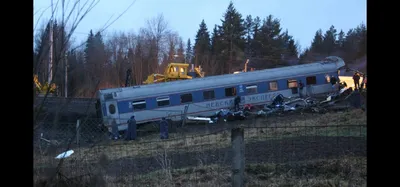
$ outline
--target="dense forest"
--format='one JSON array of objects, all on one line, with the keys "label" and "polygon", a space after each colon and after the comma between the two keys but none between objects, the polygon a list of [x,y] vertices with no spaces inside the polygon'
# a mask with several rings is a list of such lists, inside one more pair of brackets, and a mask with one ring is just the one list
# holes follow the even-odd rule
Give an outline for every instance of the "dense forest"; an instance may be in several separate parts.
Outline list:
[{"label": "dense forest", "polygon": [[82,45],[71,42],[68,43],[66,29],[55,21],[44,25],[37,33],[35,37],[34,60],[34,74],[38,74],[40,82],[45,82],[48,76],[49,36],[49,29],[53,28],[53,58],[55,63],[53,66],[54,82],[58,85],[61,97],[64,93],[65,63],[68,62],[68,97],[92,97],[96,90],[103,88],[120,87],[124,85],[127,70],[132,69],[132,84],[141,84],[149,74],[161,72],[168,63],[174,61],[179,62],[192,63],[196,66],[201,65],[207,76],[231,73],[243,69],[245,59],[250,59],[249,67],[261,69],[308,63],[333,55],[342,57],[347,64],[354,64],[361,60],[366,58],[366,25],[362,23],[354,28],[346,31],[336,29],[333,25],[325,31],[321,29],[316,31],[314,38],[309,48],[301,50],[288,30],[281,27],[280,20],[272,15],[262,18],[251,15],[244,16],[237,11],[231,2],[218,25],[206,25],[204,20],[199,24],[199,28],[194,39],[184,39],[175,31],[171,30],[163,16],[159,15],[147,21],[145,27],[138,29],[137,32],[127,33],[121,32],[109,33],[104,37],[105,32],[98,32],[88,31],[87,41]]}]

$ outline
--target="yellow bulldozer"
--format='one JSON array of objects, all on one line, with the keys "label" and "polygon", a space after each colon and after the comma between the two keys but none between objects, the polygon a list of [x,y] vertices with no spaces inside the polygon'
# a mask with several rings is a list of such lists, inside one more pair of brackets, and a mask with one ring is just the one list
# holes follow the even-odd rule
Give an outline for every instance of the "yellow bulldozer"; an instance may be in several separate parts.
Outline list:
[{"label": "yellow bulldozer", "polygon": [[188,71],[189,65],[190,64],[180,63],[169,63],[165,70],[164,69],[164,74],[153,74],[149,75],[147,79],[142,83],[145,84],[149,84],[172,81],[181,80],[191,79],[195,77],[204,77],[205,72],[202,72],[201,66],[197,67],[192,66],[192,70],[190,72]]},{"label": "yellow bulldozer", "polygon": [[37,93],[45,95],[49,89],[49,94],[55,94],[57,90],[57,86],[53,83],[49,86],[49,84],[47,82],[43,84],[43,85],[39,82],[38,77],[39,76],[35,75],[33,77],[35,85],[36,91]]}]

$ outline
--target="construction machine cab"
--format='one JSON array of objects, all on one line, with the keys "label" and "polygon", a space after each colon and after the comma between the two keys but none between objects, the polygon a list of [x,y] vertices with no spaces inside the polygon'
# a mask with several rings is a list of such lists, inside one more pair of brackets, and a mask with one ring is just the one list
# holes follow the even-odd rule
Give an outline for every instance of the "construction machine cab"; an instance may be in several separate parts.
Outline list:
[{"label": "construction machine cab", "polygon": [[[191,79],[195,77],[189,75],[190,73],[188,69],[189,65],[190,64],[180,63],[169,63],[167,67],[165,68],[164,73],[165,74],[153,74],[148,76],[147,80],[142,83],[147,84],[163,82],[166,82],[178,80],[182,80]],[[204,72],[202,72],[200,67],[196,68],[192,67],[193,71],[197,74],[195,76],[204,77]]]},{"label": "construction machine cab", "polygon": [[164,75],[166,75],[166,78],[169,79],[191,79],[192,77],[188,75],[188,68],[189,64],[175,63],[170,63],[166,69],[166,72],[164,72]]}]

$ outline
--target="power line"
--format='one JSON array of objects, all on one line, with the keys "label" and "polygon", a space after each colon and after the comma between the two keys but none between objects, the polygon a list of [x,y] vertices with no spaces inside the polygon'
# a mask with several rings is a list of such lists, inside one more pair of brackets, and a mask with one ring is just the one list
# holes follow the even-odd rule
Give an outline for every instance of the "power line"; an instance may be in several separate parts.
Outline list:
[{"label": "power line", "polygon": [[[102,32],[98,31],[102,34],[102,38],[104,38],[109,39],[114,37],[116,36],[109,35],[107,35],[112,33],[108,33],[104,31]],[[91,31],[85,32],[79,31],[75,31],[74,30],[73,35],[77,34],[78,35],[83,35],[88,36],[90,32]],[[35,29],[35,31],[38,31],[43,32],[43,29]],[[93,33],[96,34],[96,32]]]}]

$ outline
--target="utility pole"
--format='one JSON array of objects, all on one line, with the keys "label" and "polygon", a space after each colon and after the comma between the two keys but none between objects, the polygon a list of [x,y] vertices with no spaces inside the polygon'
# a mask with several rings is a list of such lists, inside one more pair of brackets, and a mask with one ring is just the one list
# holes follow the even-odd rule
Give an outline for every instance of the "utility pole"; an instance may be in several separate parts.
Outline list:
[{"label": "utility pole", "polygon": [[49,46],[50,44],[49,58],[48,73],[49,71],[48,79],[48,83],[49,87],[51,85],[52,77],[52,72],[53,56],[53,21],[52,23],[53,19],[53,0],[51,0],[51,8],[52,14],[51,18],[49,22],[50,22],[49,31]]},{"label": "utility pole", "polygon": [[230,61],[228,65],[228,74],[230,74],[231,66],[231,65],[233,61],[232,56],[232,54],[233,50],[232,52],[233,44],[233,33],[231,33],[230,46]]},{"label": "utility pole", "polygon": [[68,80],[68,75],[67,77],[68,73],[67,74],[68,70],[68,57],[66,53],[65,58],[65,90],[64,88],[65,94],[65,98],[67,98],[67,92],[68,94],[67,90],[68,84],[67,86]]},{"label": "utility pole", "polygon": [[51,19],[50,21],[50,25],[49,29],[50,27],[49,34],[49,43],[50,47],[49,56],[48,73],[49,71],[48,79],[48,83],[50,86],[52,79],[52,72],[53,56],[53,24]]}]

